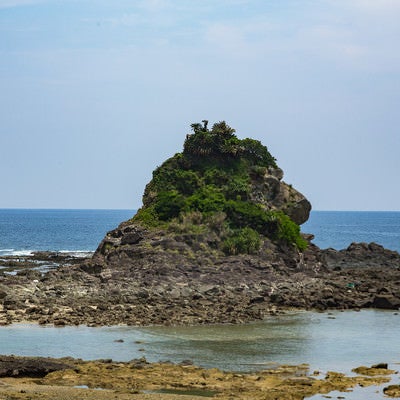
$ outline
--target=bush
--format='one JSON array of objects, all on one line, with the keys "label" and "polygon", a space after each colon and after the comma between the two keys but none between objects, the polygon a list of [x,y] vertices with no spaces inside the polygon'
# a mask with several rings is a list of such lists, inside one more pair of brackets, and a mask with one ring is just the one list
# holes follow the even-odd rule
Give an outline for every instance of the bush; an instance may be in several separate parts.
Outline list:
[{"label": "bush", "polygon": [[278,222],[278,228],[276,234],[275,232],[276,239],[283,241],[290,244],[294,244],[300,251],[304,251],[307,247],[308,243],[300,234],[300,227],[285,214],[281,211],[271,213],[275,216]]},{"label": "bush", "polygon": [[233,176],[228,182],[225,190],[227,199],[236,200],[247,200],[250,190],[249,178],[242,176]]},{"label": "bush", "polygon": [[222,249],[226,254],[233,255],[245,253],[250,254],[257,252],[260,248],[261,242],[259,234],[254,230],[248,227],[237,230],[223,242]]},{"label": "bush", "polygon": [[221,192],[216,186],[212,185],[206,185],[198,190],[191,196],[187,200],[187,209],[193,211],[199,211],[207,214],[208,213],[222,211],[224,210],[226,200],[224,196]]},{"label": "bush", "polygon": [[270,222],[269,215],[259,205],[252,203],[239,200],[227,200],[225,207],[225,211],[230,221],[233,228],[243,228],[248,226],[260,233],[264,234],[268,234],[270,230],[269,223]]},{"label": "bush", "polygon": [[241,139],[242,152],[243,156],[251,162],[251,164],[256,165],[267,167],[270,166],[276,167],[276,161],[274,157],[270,154],[266,146],[262,145],[260,141],[252,139],[247,138],[242,140]]},{"label": "bush", "polygon": [[134,221],[139,221],[142,223],[146,226],[150,227],[154,227],[161,224],[160,223],[157,213],[155,212],[154,205],[153,206],[145,207],[140,208],[133,218],[131,219]]},{"label": "bush", "polygon": [[160,220],[167,221],[179,216],[180,212],[184,210],[186,204],[185,197],[176,190],[168,191],[159,192],[157,198],[154,209],[158,216]]}]

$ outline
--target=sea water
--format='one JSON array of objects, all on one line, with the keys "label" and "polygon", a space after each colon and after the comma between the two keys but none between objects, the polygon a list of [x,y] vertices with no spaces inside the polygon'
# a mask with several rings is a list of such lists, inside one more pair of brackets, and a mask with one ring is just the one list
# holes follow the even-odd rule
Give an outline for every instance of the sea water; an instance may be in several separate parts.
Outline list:
[{"label": "sea water", "polygon": [[312,211],[309,219],[306,223],[302,225],[302,231],[306,233],[311,233],[315,235],[314,243],[323,248],[327,248],[331,247],[338,250],[343,249],[353,242],[375,242],[389,249],[395,250],[400,252],[400,212],[359,212],[349,211],[345,212],[339,211]]},{"label": "sea water", "polygon": [[116,228],[121,222],[130,218],[134,215],[135,211],[131,210],[61,210],[53,209],[49,210],[33,209],[0,209],[0,255],[26,255],[36,251],[46,251],[69,252],[85,255],[95,250],[107,231]]}]

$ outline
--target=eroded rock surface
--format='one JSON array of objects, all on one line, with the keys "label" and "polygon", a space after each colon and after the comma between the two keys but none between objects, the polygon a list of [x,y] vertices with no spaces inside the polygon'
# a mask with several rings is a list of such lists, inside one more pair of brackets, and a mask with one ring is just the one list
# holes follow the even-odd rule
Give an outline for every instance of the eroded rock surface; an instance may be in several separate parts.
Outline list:
[{"label": "eroded rock surface", "polygon": [[26,270],[14,275],[0,274],[0,323],[5,324],[25,320],[58,325],[84,324],[93,325],[109,325],[122,323],[134,325],[165,324],[240,323],[259,319],[288,308],[315,309],[354,309],[372,307],[397,310],[400,305],[400,255],[374,244],[354,244],[344,251],[321,250],[311,243],[303,254],[292,247],[283,248],[267,240],[258,254],[226,256],[207,246],[208,237],[177,234],[160,230],[149,230],[127,221],[107,234],[92,258],[73,266],[67,265],[43,274]]},{"label": "eroded rock surface", "polygon": [[[353,376],[349,377],[337,372],[329,372],[324,376],[310,376],[307,365],[292,366],[286,365],[247,374],[240,374],[232,372],[224,372],[217,369],[204,369],[193,365],[164,363],[149,363],[142,359],[116,363],[111,360],[85,362],[81,360],[65,359],[48,360],[55,365],[63,365],[67,360],[70,368],[47,372],[46,376],[32,378],[16,377],[3,378],[0,384],[0,398],[28,400],[51,399],[116,399],[171,399],[175,399],[184,395],[185,399],[200,400],[203,396],[220,399],[300,400],[318,393],[324,394],[334,390],[345,391],[357,386],[381,385],[390,381],[390,377],[384,376]],[[389,385],[385,390],[385,394],[397,393],[398,387]],[[30,358],[27,362],[33,362]],[[19,361],[24,362],[22,357]]]}]

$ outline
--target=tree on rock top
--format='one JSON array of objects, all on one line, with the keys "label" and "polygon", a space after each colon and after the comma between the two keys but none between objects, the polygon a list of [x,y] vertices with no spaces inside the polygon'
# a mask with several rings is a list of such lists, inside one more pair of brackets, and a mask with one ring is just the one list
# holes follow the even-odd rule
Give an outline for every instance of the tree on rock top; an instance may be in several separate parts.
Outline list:
[{"label": "tree on rock top", "polygon": [[214,124],[210,131],[207,127],[208,121],[204,120],[202,125],[194,122],[191,126],[194,133],[187,135],[184,145],[183,154],[188,156],[197,157],[211,156],[217,158],[224,158],[228,157],[245,159],[251,164],[266,167],[276,167],[276,161],[269,152],[267,148],[258,141],[253,139],[245,139],[241,140],[236,137],[235,130],[228,125],[223,121]]}]

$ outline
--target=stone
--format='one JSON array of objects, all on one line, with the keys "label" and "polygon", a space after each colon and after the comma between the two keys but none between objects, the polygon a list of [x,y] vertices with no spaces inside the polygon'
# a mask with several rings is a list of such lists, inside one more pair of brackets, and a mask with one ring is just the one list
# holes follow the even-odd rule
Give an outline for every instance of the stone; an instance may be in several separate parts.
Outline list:
[{"label": "stone", "polygon": [[391,309],[396,310],[400,308],[400,299],[395,297],[391,295],[376,295],[373,300],[371,306],[375,308],[386,309]]},{"label": "stone", "polygon": [[389,385],[383,389],[383,393],[387,396],[395,398],[399,398],[400,396],[400,385]]}]

